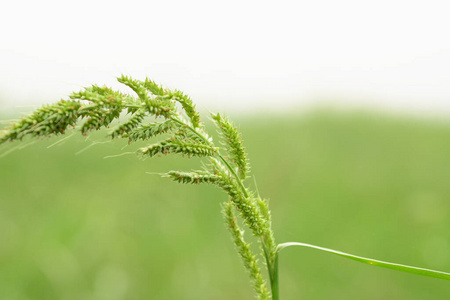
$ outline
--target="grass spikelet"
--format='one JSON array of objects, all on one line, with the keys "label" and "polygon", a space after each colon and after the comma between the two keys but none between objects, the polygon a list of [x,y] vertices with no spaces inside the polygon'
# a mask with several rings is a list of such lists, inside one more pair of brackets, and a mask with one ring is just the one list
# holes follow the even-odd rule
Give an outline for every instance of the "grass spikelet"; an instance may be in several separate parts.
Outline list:
[{"label": "grass spikelet", "polygon": [[[124,102],[129,102],[131,98],[123,93],[116,91],[114,91],[106,86],[100,87],[96,85],[92,85],[94,86],[88,87],[81,91],[72,93],[69,97],[73,100],[84,100],[88,101],[92,103],[94,107],[98,108],[109,109],[115,109],[122,106]],[[85,108],[89,111],[89,105]]]},{"label": "grass spikelet", "polygon": [[242,138],[240,134],[236,128],[233,123],[223,116],[218,113],[216,114],[212,114],[212,118],[218,128],[221,135],[223,144],[228,147],[229,159],[237,166],[239,175],[242,180],[246,179],[248,174],[248,168],[247,156],[243,145]]},{"label": "grass spikelet", "polygon": [[255,236],[259,237],[263,235],[265,226],[265,221],[262,217],[256,204],[255,198],[253,199],[247,190],[245,195],[241,190],[236,181],[225,168],[220,163],[220,162],[214,159],[211,159],[213,167],[213,173],[218,175],[221,178],[216,183],[228,194],[240,213],[240,214]]},{"label": "grass spikelet", "polygon": [[40,137],[55,135],[64,134],[68,127],[75,126],[77,120],[80,116],[80,111],[82,104],[78,101],[68,101],[62,100],[52,105],[45,105],[23,119],[2,131],[0,138],[0,144],[7,141],[22,140],[25,136]]},{"label": "grass spikelet", "polygon": [[189,96],[185,95],[180,91],[176,90],[174,91],[168,91],[167,94],[168,97],[180,103],[184,110],[184,111],[190,120],[194,128],[197,128],[201,126],[200,121],[200,117],[199,113],[195,110],[195,106]]},{"label": "grass spikelet", "polygon": [[142,84],[148,91],[154,95],[159,96],[163,96],[165,92],[163,87],[160,85],[159,85],[147,78],[146,78],[144,82],[142,82]]},{"label": "grass spikelet", "polygon": [[[120,82],[124,84],[131,88],[138,96],[142,103],[145,103],[146,108],[149,113],[155,116],[162,116],[166,118],[170,118],[175,112],[175,108],[174,103],[169,100],[169,97],[158,97],[162,95],[157,94],[157,97],[150,97],[148,93],[148,86],[150,85],[150,81],[146,84],[147,83],[137,80],[133,79],[124,75],[116,79]],[[154,86],[149,90],[155,90]]]},{"label": "grass spikelet", "polygon": [[264,244],[268,255],[268,259],[269,263],[273,263],[276,253],[276,248],[277,246],[275,242],[274,235],[271,224],[271,214],[268,205],[267,200],[261,199],[259,196],[256,201],[264,223],[263,232],[263,237],[262,241]]},{"label": "grass spikelet", "polygon": [[98,130],[102,127],[107,127],[114,120],[119,118],[122,110],[120,107],[115,109],[97,110],[90,110],[82,113],[86,120],[81,127],[81,131],[84,135],[93,130]]},{"label": "grass spikelet", "polygon": [[174,103],[173,103],[169,101],[162,101],[159,99],[150,99],[146,101],[146,105],[145,106],[148,112],[153,115],[157,117],[161,116],[167,119],[171,118],[175,113],[175,108]]},{"label": "grass spikelet", "polygon": [[170,171],[168,172],[165,177],[168,177],[172,179],[177,182],[187,184],[213,183],[216,183],[220,178],[219,176],[209,173],[211,172],[201,170],[198,170],[190,172]]},{"label": "grass spikelet", "polygon": [[148,156],[152,157],[158,154],[165,154],[178,153],[186,155],[189,157],[195,156],[204,157],[212,156],[216,151],[214,147],[196,142],[188,141],[182,141],[171,138],[167,139],[167,140],[145,147],[139,149],[138,153],[144,156]]},{"label": "grass spikelet", "polygon": [[133,78],[123,75],[122,76],[117,78],[117,80],[121,83],[126,85],[132,89],[138,96],[141,101],[143,102],[147,102],[150,98],[147,92],[147,90],[142,84],[140,81],[132,79]]},{"label": "grass spikelet", "polygon": [[119,125],[111,132],[109,134],[112,138],[119,137],[123,137],[128,136],[131,132],[135,132],[135,128],[139,126],[143,121],[147,113],[143,110],[139,110],[134,113],[127,121]]},{"label": "grass spikelet", "polygon": [[223,205],[223,209],[222,211],[227,227],[228,228],[243,264],[249,273],[255,292],[257,293],[258,299],[263,300],[270,299],[270,296],[264,280],[259,266],[255,255],[251,252],[250,248],[250,244],[246,243],[244,239],[244,233],[239,227],[237,223],[236,217],[234,213],[234,205],[230,202],[225,202]]},{"label": "grass spikelet", "polygon": [[177,123],[173,122],[173,121],[169,119],[162,122],[159,122],[147,124],[143,124],[136,128],[136,127],[127,134],[123,135],[123,137],[128,137],[129,141],[132,142],[139,140],[147,140],[158,135],[168,133],[177,128]]}]

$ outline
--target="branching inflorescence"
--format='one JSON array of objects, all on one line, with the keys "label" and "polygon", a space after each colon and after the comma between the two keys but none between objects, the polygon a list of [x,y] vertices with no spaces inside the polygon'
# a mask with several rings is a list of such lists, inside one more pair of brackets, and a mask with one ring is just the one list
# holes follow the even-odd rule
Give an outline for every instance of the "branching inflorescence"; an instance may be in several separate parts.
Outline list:
[{"label": "branching inflorescence", "polygon": [[[47,105],[3,131],[0,137],[0,143],[22,139],[27,136],[36,137],[45,137],[64,134],[68,128],[74,128],[79,123],[80,132],[85,135],[92,131],[107,128],[126,111],[128,119],[117,125],[107,134],[112,138],[126,138],[128,142],[145,141],[160,135],[168,136],[167,138],[145,147],[139,148],[136,152],[142,157],[152,157],[156,155],[181,154],[188,157],[198,156],[207,159],[208,163],[204,164],[203,169],[186,172],[170,171],[163,175],[177,182],[194,184],[209,183],[218,186],[228,194],[229,198],[223,205],[223,214],[244,265],[248,271],[259,299],[270,299],[269,291],[256,256],[250,248],[250,244],[244,240],[243,230],[240,229],[234,211],[236,210],[253,234],[259,238],[261,249],[269,249],[265,257],[267,266],[273,265],[274,255],[276,246],[273,237],[267,203],[255,196],[244,186],[244,181],[248,176],[248,162],[240,134],[232,123],[220,114],[213,114],[212,118],[219,130],[222,139],[220,148],[214,144],[212,138],[208,136],[192,101],[189,97],[177,90],[168,90],[148,79],[144,81],[136,80],[123,75],[117,80],[133,90],[138,97],[134,97],[112,89],[95,85],[70,95],[70,100],[64,100],[52,105]],[[154,117],[157,121],[148,122],[146,117]]]},{"label": "branching inflorescence", "polygon": [[[220,133],[220,146],[214,144],[213,139],[207,134],[193,103],[188,96],[177,90],[166,89],[148,79],[141,81],[122,75],[117,80],[132,89],[137,96],[133,96],[105,87],[94,85],[76,93],[72,93],[69,100],[62,100],[52,105],[46,105],[2,131],[0,135],[0,144],[10,141],[19,141],[28,136],[37,138],[62,135],[70,128],[76,129],[77,123],[82,135],[86,135],[92,131],[107,128],[125,112],[128,116],[127,120],[109,130],[108,136],[113,139],[118,138],[128,139],[128,143],[139,141],[146,141],[157,136],[162,136],[167,138],[136,150],[142,158],[158,155],[180,154],[188,157],[197,156],[207,160],[202,170],[182,171],[170,171],[162,175],[180,183],[193,184],[207,183],[215,185],[227,193],[229,199],[223,203],[223,216],[242,261],[249,274],[258,299],[279,299],[278,286],[278,252],[289,246],[303,246],[335,254],[364,263],[432,277],[450,280],[450,274],[441,272],[379,261],[303,243],[287,243],[276,245],[271,227],[271,218],[268,202],[247,188],[244,181],[248,178],[249,164],[241,136],[234,124],[221,114],[212,114],[211,118]],[[249,243],[245,241],[244,233],[239,224],[241,219],[258,241],[268,274],[270,285],[270,292],[261,270],[261,266]],[[147,117],[154,117],[150,123]]]}]

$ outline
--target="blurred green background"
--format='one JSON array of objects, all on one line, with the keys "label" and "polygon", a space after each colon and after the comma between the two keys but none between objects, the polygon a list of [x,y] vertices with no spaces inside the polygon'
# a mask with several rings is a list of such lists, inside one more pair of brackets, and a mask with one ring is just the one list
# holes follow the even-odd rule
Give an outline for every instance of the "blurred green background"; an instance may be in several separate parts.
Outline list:
[{"label": "blurred green background", "polygon": [[[163,172],[170,169],[197,168],[199,159],[155,158],[141,161],[132,154],[108,159],[102,157],[135,150],[134,146],[121,149],[127,142],[117,141],[99,144],[80,152],[94,141],[106,141],[101,132],[88,140],[77,135],[48,149],[58,138],[38,142],[0,158],[0,300],[28,300],[211,299],[254,299],[254,294],[221,217],[220,204],[228,197],[214,186],[188,186],[178,184],[145,172]],[[270,199],[276,242],[299,241],[383,260],[450,272],[450,123],[371,113],[344,113],[323,110],[289,115],[232,117],[243,133],[252,168],[261,196]],[[420,300],[449,299],[450,282],[373,267],[309,249],[290,248],[282,252],[280,262],[281,299],[315,299]],[[22,144],[14,143],[0,148],[0,156],[14,147]]]}]

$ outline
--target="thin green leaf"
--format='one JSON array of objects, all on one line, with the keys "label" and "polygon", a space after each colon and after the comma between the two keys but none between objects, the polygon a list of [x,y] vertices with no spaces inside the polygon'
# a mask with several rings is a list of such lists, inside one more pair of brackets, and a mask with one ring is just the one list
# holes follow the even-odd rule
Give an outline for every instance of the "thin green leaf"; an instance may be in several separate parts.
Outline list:
[{"label": "thin green leaf", "polygon": [[302,243],[292,242],[287,243],[279,244],[277,248],[277,253],[283,249],[290,246],[299,246],[311,248],[331,253],[347,258],[363,263],[367,264],[396,270],[404,272],[436,278],[447,280],[450,280],[450,273],[427,269],[410,266],[387,262],[382,261],[358,256],[330,249],[308,244]]}]

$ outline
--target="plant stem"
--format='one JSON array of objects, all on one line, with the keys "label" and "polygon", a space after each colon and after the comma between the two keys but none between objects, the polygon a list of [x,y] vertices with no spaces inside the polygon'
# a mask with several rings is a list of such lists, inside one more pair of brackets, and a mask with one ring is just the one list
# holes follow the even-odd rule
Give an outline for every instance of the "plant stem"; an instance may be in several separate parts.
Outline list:
[{"label": "plant stem", "polygon": [[[264,252],[264,256],[266,261],[266,265],[268,270],[269,278],[271,287],[272,295],[272,300],[274,299],[278,299],[278,295],[277,298],[274,298],[274,277],[278,275],[276,274],[274,270],[275,270],[275,264],[277,264],[277,262],[276,260],[274,266],[272,266],[267,251],[265,243],[262,237],[260,237],[260,241]],[[276,288],[277,292],[276,294],[278,294],[278,290]],[[274,258],[277,259],[277,256]],[[277,279],[278,282],[278,276],[276,279]],[[277,272],[277,268],[276,271]]]},{"label": "plant stem", "polygon": [[279,300],[279,284],[278,265],[278,251],[276,251],[274,260],[273,271],[273,275],[272,273],[273,278],[271,283],[272,299],[273,300]]}]

